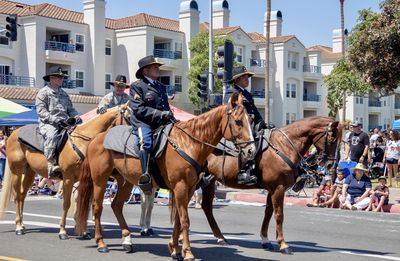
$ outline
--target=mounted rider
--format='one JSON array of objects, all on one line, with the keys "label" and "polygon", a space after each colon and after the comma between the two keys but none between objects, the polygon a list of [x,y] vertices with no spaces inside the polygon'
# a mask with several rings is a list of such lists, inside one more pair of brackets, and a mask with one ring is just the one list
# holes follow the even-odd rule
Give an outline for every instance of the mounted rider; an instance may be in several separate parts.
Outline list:
[{"label": "mounted rider", "polygon": [[126,76],[122,75],[117,75],[117,76],[114,82],[109,82],[110,85],[114,86],[114,88],[113,92],[111,92],[105,95],[100,102],[97,109],[97,113],[100,114],[107,112],[107,109],[113,108],[113,107],[121,105],[128,102],[129,100],[129,96],[126,92],[125,94],[125,89],[130,87],[131,86],[127,84],[127,80]]},{"label": "mounted rider", "polygon": [[63,90],[61,88],[63,80],[67,75],[62,72],[62,68],[58,66],[54,66],[49,69],[49,73],[42,78],[49,83],[37,93],[35,104],[39,118],[39,132],[44,138],[44,155],[47,159],[48,163],[48,178],[58,178],[62,177],[61,170],[57,164],[56,155],[57,135],[61,128],[81,123],[82,121],[74,107],[67,93]]},{"label": "mounted rider", "polygon": [[137,145],[140,151],[139,153],[142,170],[142,174],[139,179],[139,187],[144,191],[151,191],[152,187],[151,182],[151,177],[148,170],[150,155],[152,149],[153,135],[154,130],[170,121],[175,119],[168,102],[166,86],[156,80],[160,74],[160,69],[158,68],[164,64],[156,61],[152,55],[140,59],[138,63],[139,67],[136,74],[137,81],[131,84],[130,91],[130,97],[129,106],[132,111],[131,122],[132,125],[135,130]]},{"label": "mounted rider", "polygon": [[[244,97],[243,104],[246,108],[247,112],[252,119],[253,130],[257,128],[262,129],[272,128],[275,127],[266,124],[254,103],[252,94],[245,88],[249,86],[249,78],[255,74],[246,70],[246,66],[242,66],[233,68],[232,73],[232,78],[227,83],[232,85],[226,89],[224,101],[227,102],[233,93],[241,93]],[[253,185],[257,184],[257,177],[254,172],[255,168],[255,159],[244,162],[239,158],[240,162],[240,169],[237,176],[238,180],[238,184]]]}]

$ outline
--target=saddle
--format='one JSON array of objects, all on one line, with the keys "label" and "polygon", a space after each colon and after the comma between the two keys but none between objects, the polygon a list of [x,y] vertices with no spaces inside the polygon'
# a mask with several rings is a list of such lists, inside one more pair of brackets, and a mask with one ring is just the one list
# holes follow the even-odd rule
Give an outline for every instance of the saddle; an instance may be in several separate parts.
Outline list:
[{"label": "saddle", "polygon": [[[39,124],[30,124],[24,126],[20,128],[18,136],[18,141],[23,144],[29,149],[33,151],[37,151],[43,153],[44,151],[44,137],[40,134],[39,129]],[[59,131],[57,135],[56,155],[56,160],[58,164],[59,155],[63,148],[68,138],[67,130],[62,128]]]}]

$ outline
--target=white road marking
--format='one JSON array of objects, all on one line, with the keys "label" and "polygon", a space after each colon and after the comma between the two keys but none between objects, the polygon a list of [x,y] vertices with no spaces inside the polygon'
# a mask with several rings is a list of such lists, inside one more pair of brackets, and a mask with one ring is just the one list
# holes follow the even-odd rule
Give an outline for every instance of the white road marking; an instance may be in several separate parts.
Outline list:
[{"label": "white road marking", "polygon": [[[304,249],[321,251],[334,253],[364,257],[368,257],[378,259],[391,260],[400,261],[400,257],[389,256],[385,256],[376,254],[371,254],[363,253],[355,251],[339,250],[335,248],[323,247],[302,245],[300,244],[290,244],[291,247],[299,248]],[[44,222],[28,221],[24,220],[24,224],[27,224],[35,226],[46,227],[58,228],[60,225]],[[59,216],[46,215],[31,213],[24,213],[24,216],[29,216],[46,218],[51,219],[59,219]],[[227,239],[236,240],[246,242],[259,243],[259,240],[254,240],[241,237],[226,236]],[[190,232],[190,235],[202,237],[216,239],[212,234],[196,233]],[[162,232],[170,234],[172,233],[172,229],[153,229],[158,232]],[[107,222],[102,222],[102,225],[110,225],[118,227],[119,226],[117,223]],[[15,221],[0,221],[0,224],[15,224]],[[139,226],[128,226],[131,228],[139,229]],[[89,219],[88,223],[94,224],[94,222]],[[67,218],[68,220],[73,221],[73,218]],[[11,211],[7,211],[7,213],[16,213]],[[66,226],[71,228],[74,226]],[[272,244],[277,245],[276,242]]]}]

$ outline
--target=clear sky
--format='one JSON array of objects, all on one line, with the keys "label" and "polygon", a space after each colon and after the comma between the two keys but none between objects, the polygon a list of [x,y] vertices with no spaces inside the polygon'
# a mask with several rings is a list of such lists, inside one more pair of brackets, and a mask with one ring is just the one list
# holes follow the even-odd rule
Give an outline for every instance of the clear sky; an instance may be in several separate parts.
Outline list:
[{"label": "clear sky", "polygon": [[[286,35],[292,34],[296,35],[303,44],[307,47],[318,44],[331,46],[332,38],[332,30],[340,27],[340,7],[339,0],[272,0],[272,10],[280,10],[283,15],[283,34]],[[111,18],[120,18],[133,15],[142,12],[171,19],[178,20],[179,5],[182,0],[108,0],[106,7],[106,17]],[[263,32],[263,24],[264,14],[266,10],[267,0],[228,0],[230,9],[230,26],[240,26],[247,32]],[[356,23],[358,16],[358,11],[365,8],[370,8],[375,11],[379,11],[379,0],[345,0],[344,4],[345,16],[345,27],[350,30]],[[30,4],[49,3],[72,10],[82,12],[82,0],[12,0],[19,2]],[[201,14],[201,22],[208,21],[208,12],[209,0],[197,0]]]}]

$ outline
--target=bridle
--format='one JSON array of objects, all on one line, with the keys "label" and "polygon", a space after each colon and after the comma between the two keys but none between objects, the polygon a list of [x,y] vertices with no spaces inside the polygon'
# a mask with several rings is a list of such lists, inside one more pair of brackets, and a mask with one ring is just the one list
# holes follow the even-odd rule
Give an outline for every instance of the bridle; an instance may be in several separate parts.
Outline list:
[{"label": "bridle", "polygon": [[328,124],[328,125],[325,129],[324,133],[318,137],[314,142],[313,140],[313,144],[317,144],[323,137],[324,139],[324,148],[321,152],[316,155],[316,159],[315,159],[318,165],[321,162],[325,162],[329,160],[335,161],[338,151],[339,146],[337,144],[336,147],[335,154],[334,156],[330,155],[327,154],[328,147],[333,145],[336,141],[338,137],[329,139],[329,133],[332,132],[332,122]]}]

